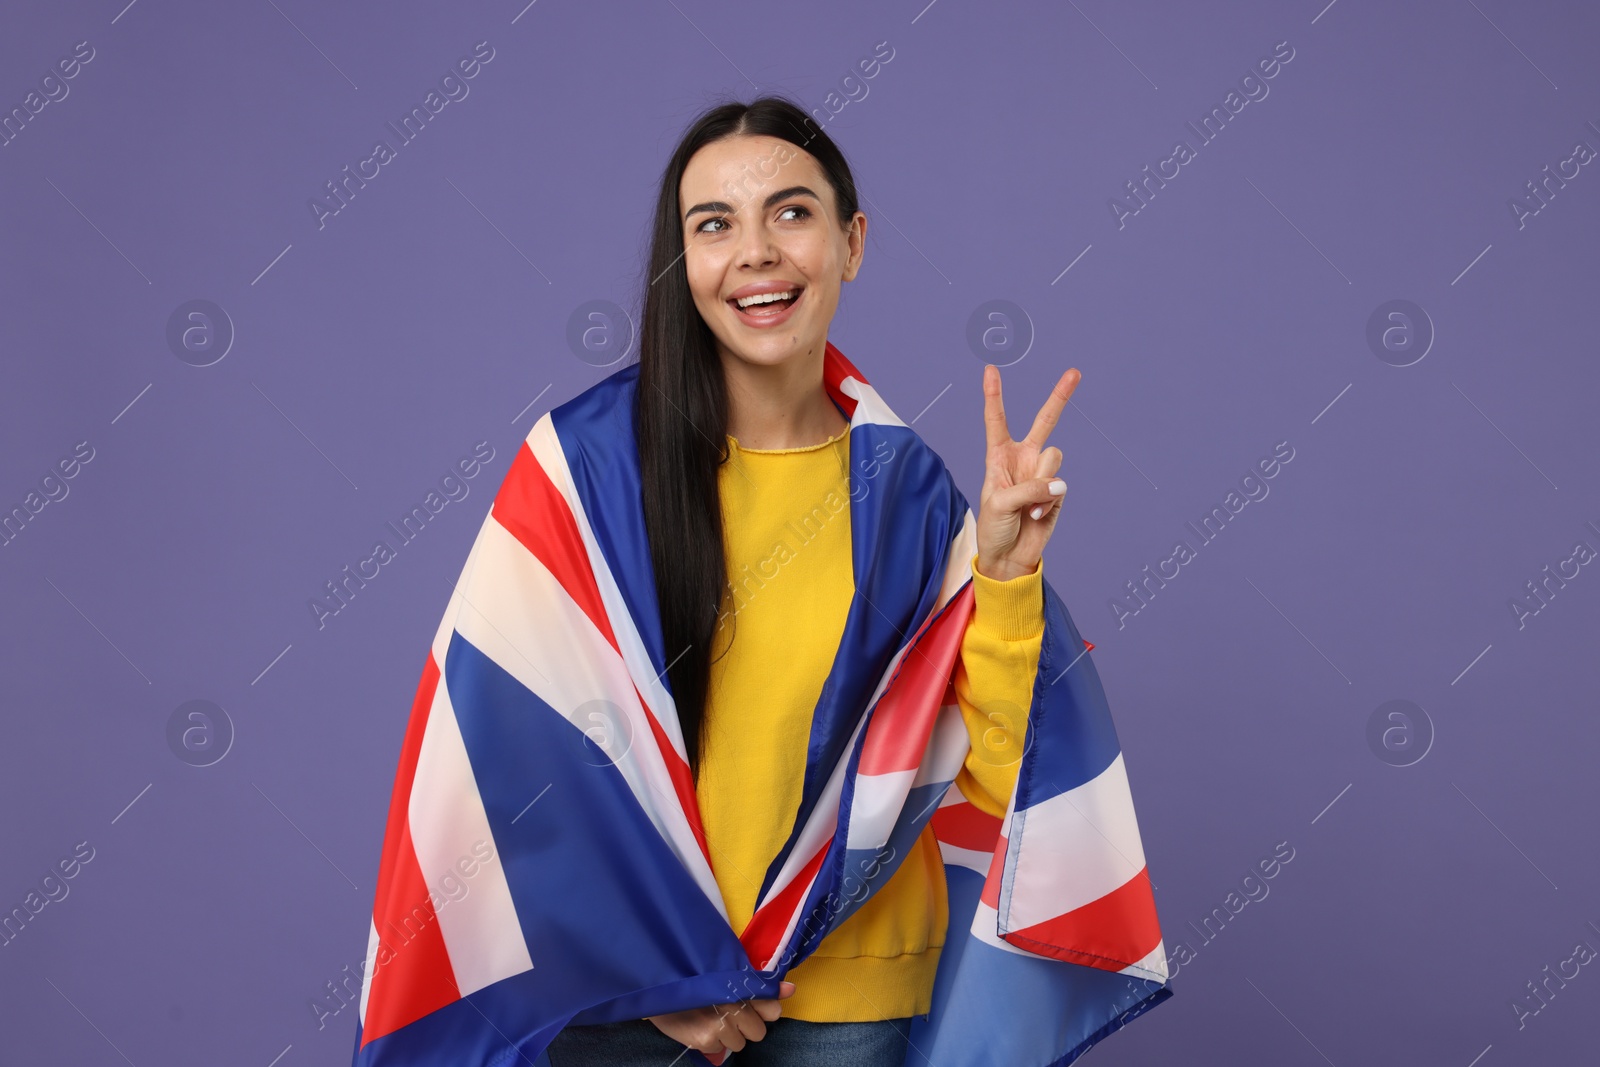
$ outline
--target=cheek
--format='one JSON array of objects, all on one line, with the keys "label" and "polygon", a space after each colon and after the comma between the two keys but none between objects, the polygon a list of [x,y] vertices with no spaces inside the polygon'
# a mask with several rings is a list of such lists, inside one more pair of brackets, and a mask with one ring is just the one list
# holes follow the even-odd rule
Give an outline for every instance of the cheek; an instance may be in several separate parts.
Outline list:
[{"label": "cheek", "polygon": [[688,256],[685,263],[686,274],[691,293],[697,303],[714,302],[720,290],[721,272],[717,265],[706,261],[705,257]]},{"label": "cheek", "polygon": [[825,287],[829,280],[838,277],[843,265],[834,261],[826,249],[809,244],[785,249],[786,256],[810,287]]},{"label": "cheek", "polygon": [[807,272],[814,278],[836,282],[841,279],[849,256],[848,245],[830,242],[813,246],[801,252],[799,261],[803,263]]}]

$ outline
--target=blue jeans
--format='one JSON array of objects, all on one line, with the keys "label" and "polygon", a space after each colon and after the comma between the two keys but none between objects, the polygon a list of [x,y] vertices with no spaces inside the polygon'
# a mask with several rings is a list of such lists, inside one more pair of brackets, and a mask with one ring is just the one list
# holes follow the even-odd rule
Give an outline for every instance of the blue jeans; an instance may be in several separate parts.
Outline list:
[{"label": "blue jeans", "polygon": [[[767,1035],[760,1041],[748,1041],[742,1051],[729,1055],[723,1067],[901,1067],[905,1059],[911,1017],[875,1022],[819,1023],[781,1017],[767,1025]],[[666,1035],[646,1019],[592,1026],[571,1026],[561,1031],[546,1050],[552,1067],[687,1067],[691,1062],[686,1047]]]}]

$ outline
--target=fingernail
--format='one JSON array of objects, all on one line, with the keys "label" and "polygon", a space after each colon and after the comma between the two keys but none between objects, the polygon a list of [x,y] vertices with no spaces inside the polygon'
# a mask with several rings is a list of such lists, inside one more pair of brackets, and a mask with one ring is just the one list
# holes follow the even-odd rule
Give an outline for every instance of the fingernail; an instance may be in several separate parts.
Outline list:
[{"label": "fingernail", "polygon": [[1066,491],[1066,483],[1060,479],[1052,479],[1049,483],[1048,488],[1051,495],[1056,496],[1064,495]]},{"label": "fingernail", "polygon": [[1044,510],[1043,505],[1037,506],[1030,512],[1031,517],[1036,520],[1040,519]]}]

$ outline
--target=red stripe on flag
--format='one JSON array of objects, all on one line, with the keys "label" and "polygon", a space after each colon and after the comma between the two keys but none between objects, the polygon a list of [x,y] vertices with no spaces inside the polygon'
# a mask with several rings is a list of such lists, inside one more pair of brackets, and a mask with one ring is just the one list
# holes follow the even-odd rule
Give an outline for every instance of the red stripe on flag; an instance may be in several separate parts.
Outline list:
[{"label": "red stripe on flag", "polygon": [[980,897],[981,902],[998,910],[1001,880],[1003,875],[1005,857],[1009,839],[1003,835],[998,835],[992,855],[990,867]]},{"label": "red stripe on flag", "polygon": [[619,648],[595,580],[579,528],[566,500],[525,442],[521,446],[491,507],[494,518],[546,567],[614,648]]},{"label": "red stripe on flag", "polygon": [[461,997],[409,830],[409,802],[419,754],[441,672],[430,650],[414,701],[402,747],[387,821],[372,918],[380,940],[371,974],[362,1037],[363,1046]]},{"label": "red stripe on flag", "polygon": [[1145,957],[1157,947],[1161,936],[1147,869],[1143,869],[1117,889],[1096,900],[1050,920],[1002,934],[1005,940],[1034,953],[1111,971],[1119,971]]},{"label": "red stripe on flag", "polygon": [[940,707],[950,687],[954,667],[973,607],[973,588],[969,581],[928,628],[915,636],[878,703],[865,735],[859,766],[860,774],[882,774],[913,770],[921,764]]},{"label": "red stripe on flag", "polygon": [[690,769],[660,725],[656,716],[635,686],[635,690],[644,709],[656,744],[673,784],[675,793],[700,850],[707,863],[711,864],[708,844],[698,808],[698,800]]},{"label": "red stripe on flag", "polygon": [[831,838],[817,852],[785,889],[756,911],[739,937],[751,960],[761,967],[775,954],[795,912],[801,905],[814,880],[831,843]]},{"label": "red stripe on flag", "polygon": [[1003,820],[984,812],[972,803],[964,801],[937,808],[930,820],[937,840],[967,850],[985,853],[992,852],[998,839]]},{"label": "red stripe on flag", "polygon": [[845,394],[840,390],[840,386],[845,377],[852,377],[865,384],[866,380],[859,370],[829,341],[825,344],[824,379],[826,388],[848,417],[853,418],[857,400]]}]

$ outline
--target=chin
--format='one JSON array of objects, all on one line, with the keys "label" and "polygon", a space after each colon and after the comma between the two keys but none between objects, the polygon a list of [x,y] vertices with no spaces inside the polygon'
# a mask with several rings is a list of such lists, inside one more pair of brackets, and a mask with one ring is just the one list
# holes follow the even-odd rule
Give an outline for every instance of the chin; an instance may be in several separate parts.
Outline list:
[{"label": "chin", "polygon": [[787,335],[766,339],[765,343],[755,345],[723,343],[723,348],[745,363],[761,366],[779,366],[805,352],[808,346],[797,334]]}]

